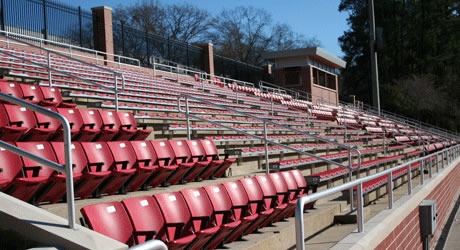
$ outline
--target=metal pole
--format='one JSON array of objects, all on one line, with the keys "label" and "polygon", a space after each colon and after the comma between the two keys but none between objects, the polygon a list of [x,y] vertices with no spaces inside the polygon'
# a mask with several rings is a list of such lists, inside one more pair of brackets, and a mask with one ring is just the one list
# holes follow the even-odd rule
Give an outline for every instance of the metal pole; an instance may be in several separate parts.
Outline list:
[{"label": "metal pole", "polygon": [[407,169],[408,186],[408,194],[410,195],[412,192],[412,179],[411,164],[408,164]]},{"label": "metal pole", "polygon": [[187,139],[190,140],[191,140],[191,128],[190,126],[189,105],[188,97],[187,96],[185,101],[186,103],[186,117],[187,133]]},{"label": "metal pole", "polygon": [[5,16],[5,9],[4,11],[5,6],[4,1],[6,0],[0,0],[0,10],[1,26],[1,30],[5,31],[5,26],[6,28],[5,21],[6,21]]},{"label": "metal pole", "polygon": [[48,50],[47,55],[48,53],[48,74],[49,86],[52,87],[52,80],[51,65],[51,54]]},{"label": "metal pole", "polygon": [[48,40],[48,35],[47,24],[47,20],[46,7],[47,3],[46,0],[44,0],[42,1],[43,7],[43,38],[46,40]]},{"label": "metal pole", "polygon": [[268,174],[270,173],[269,166],[268,148],[267,127],[266,121],[263,121],[264,135],[264,139],[265,157],[265,161],[266,173]]},{"label": "metal pole", "polygon": [[388,208],[391,209],[393,208],[393,175],[391,171],[388,175],[387,187],[388,203]]},{"label": "metal pole", "polygon": [[363,204],[363,191],[362,193],[363,184],[361,181],[358,185],[357,194],[358,197],[357,198],[358,203],[357,206],[357,212],[358,228],[358,232],[360,232],[360,233],[364,231],[364,222],[363,209],[364,211]]},{"label": "metal pole", "polygon": [[372,95],[373,105],[377,110],[380,117],[380,105],[379,86],[378,65],[377,52],[375,51],[376,41],[375,23],[374,10],[374,0],[368,0],[369,18],[369,28],[370,38],[370,53],[372,81]]},{"label": "metal pole", "polygon": [[118,90],[117,77],[115,73],[114,74],[114,84],[115,84],[114,88],[115,92],[114,91],[115,97],[115,108],[118,113],[119,107],[118,92]]},{"label": "metal pole", "polygon": [[80,47],[83,47],[83,37],[82,20],[81,8],[82,7],[78,6],[78,10],[79,24],[79,33]]},{"label": "metal pole", "polygon": [[420,185],[423,185],[424,183],[424,160],[425,159],[421,160],[420,167],[419,166],[420,176]]}]

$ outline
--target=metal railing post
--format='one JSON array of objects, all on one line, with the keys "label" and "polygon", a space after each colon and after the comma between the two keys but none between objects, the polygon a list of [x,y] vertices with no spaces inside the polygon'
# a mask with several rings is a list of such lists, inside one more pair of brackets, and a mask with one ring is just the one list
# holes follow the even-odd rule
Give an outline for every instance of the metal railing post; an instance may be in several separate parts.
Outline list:
[{"label": "metal railing post", "polygon": [[394,202],[393,193],[393,175],[391,171],[388,175],[387,187],[388,203],[388,208],[391,209],[393,208],[393,200]]},{"label": "metal railing post", "polygon": [[420,184],[423,185],[424,183],[424,160],[425,159],[421,160],[420,167],[419,166],[420,178]]},{"label": "metal railing post", "polygon": [[269,165],[268,148],[267,128],[267,124],[265,120],[263,122],[264,143],[265,155],[265,161],[266,173],[269,174],[270,172]]},{"label": "metal railing post", "polygon": [[115,93],[114,91],[115,99],[115,108],[118,113],[119,110],[119,106],[118,89],[118,83],[116,74],[114,72],[114,89]]},{"label": "metal railing post", "polygon": [[439,157],[440,156],[436,155],[436,164],[435,162],[436,166],[436,173],[439,173]]},{"label": "metal railing post", "polygon": [[48,84],[51,88],[52,86],[52,80],[51,65],[51,54],[48,50],[47,54],[48,58],[48,78],[49,84]]},{"label": "metal railing post", "polygon": [[432,176],[432,159],[433,158],[429,157],[428,162],[428,167],[429,177],[431,180]]},{"label": "metal railing post", "polygon": [[[352,159],[351,150],[348,150],[348,154],[349,168],[349,181],[351,182],[353,179],[352,163]],[[354,208],[354,202],[353,187],[350,187],[349,192],[350,211],[352,211]]]},{"label": "metal railing post", "polygon": [[410,195],[412,192],[412,173],[411,164],[408,164],[407,169],[408,186],[408,194]]},{"label": "metal railing post", "polygon": [[363,184],[361,181],[358,185],[357,192],[357,214],[358,228],[358,232],[363,232],[364,230],[364,220],[363,209],[364,211],[363,202]]},{"label": "metal railing post", "polygon": [[190,140],[191,140],[191,131],[190,118],[189,101],[188,97],[185,98],[186,106],[186,118],[187,134],[187,139]]}]

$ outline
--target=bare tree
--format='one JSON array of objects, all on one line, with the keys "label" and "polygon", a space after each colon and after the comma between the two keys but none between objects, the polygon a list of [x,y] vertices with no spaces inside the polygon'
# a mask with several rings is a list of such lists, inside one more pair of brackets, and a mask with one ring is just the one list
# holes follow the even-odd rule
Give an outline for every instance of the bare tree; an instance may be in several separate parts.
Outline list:
[{"label": "bare tree", "polygon": [[213,28],[209,36],[214,44],[218,54],[241,61],[254,64],[260,64],[262,60],[261,55],[265,48],[270,44],[269,33],[271,22],[271,16],[264,10],[251,7],[237,7],[237,8],[222,11],[219,15],[214,18],[212,28]]},{"label": "bare tree", "polygon": [[265,51],[294,49],[304,47],[313,47],[320,46],[320,42],[315,38],[307,39],[302,35],[293,31],[288,25],[278,23],[272,26],[272,16],[264,10],[251,7],[237,7],[237,8],[223,11],[214,18],[212,29],[208,37],[214,44],[218,54],[251,64],[260,65],[264,62],[261,56]]},{"label": "bare tree", "polygon": [[128,6],[120,5],[115,9],[114,14],[114,20],[132,28],[138,29],[144,32],[147,32],[155,34],[165,34],[166,30],[165,17],[166,15],[165,10],[158,1],[150,0],[142,0],[144,1],[139,1],[132,5]]},{"label": "bare tree", "polygon": [[270,37],[271,43],[267,49],[276,51],[281,50],[286,50],[299,48],[312,47],[320,47],[321,45],[320,41],[315,37],[307,39],[304,35],[295,32],[286,24],[278,23],[273,26],[271,34],[271,39]]},{"label": "bare tree", "polygon": [[210,15],[207,11],[199,9],[197,7],[187,4],[181,5],[171,5],[166,8],[166,17],[165,22],[168,36],[174,39],[187,42],[200,40],[207,30],[210,24]]}]

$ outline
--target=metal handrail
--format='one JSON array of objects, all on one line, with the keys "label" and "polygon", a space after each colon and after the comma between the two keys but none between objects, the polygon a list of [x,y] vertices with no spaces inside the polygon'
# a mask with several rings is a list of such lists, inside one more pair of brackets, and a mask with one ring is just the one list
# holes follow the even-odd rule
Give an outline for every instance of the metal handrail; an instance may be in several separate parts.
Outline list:
[{"label": "metal handrail", "polygon": [[[414,119],[410,118],[387,111],[383,110],[381,112],[381,116],[395,121],[401,122],[409,126],[414,128],[421,129],[426,132],[428,132],[442,137],[447,138],[446,133],[447,133],[452,136],[453,136],[458,140],[460,140],[460,134],[437,127],[434,126],[430,124],[421,122]],[[364,107],[368,110],[367,111],[373,114],[377,114],[377,112],[373,107],[366,104],[365,106],[363,103],[363,109]],[[432,131],[427,131],[427,130],[431,130]]]},{"label": "metal handrail", "polygon": [[64,172],[66,176],[66,195],[68,211],[68,226],[71,230],[75,228],[75,208],[74,193],[73,176],[72,159],[70,147],[71,141],[71,134],[70,125],[67,119],[63,116],[38,105],[33,104],[21,99],[0,92],[0,99],[4,100],[17,105],[22,106],[33,111],[40,113],[60,121],[63,127],[65,166],[63,166],[57,163],[30,153],[21,149],[1,140],[0,141],[0,146],[14,153],[31,159],[55,170],[60,172]]},{"label": "metal handrail", "polygon": [[[403,168],[407,168],[408,180],[408,193],[410,194],[412,190],[411,165],[419,161],[423,162],[435,155],[437,157],[441,155],[443,168],[444,168],[444,159],[447,165],[460,155],[460,145],[448,148],[426,156],[404,163],[400,165],[369,176],[363,177],[326,190],[304,196],[299,199],[296,205],[295,212],[296,242],[296,249],[301,250],[305,250],[304,237],[304,221],[303,212],[305,204],[324,198],[347,189],[351,189],[356,186],[358,186],[357,191],[358,205],[357,210],[358,232],[364,232],[363,204],[363,198],[362,187],[365,182],[387,175],[389,176],[387,184],[387,187],[392,187],[392,172]],[[391,209],[393,200],[391,199],[393,196],[393,188],[387,188],[389,195],[389,208]],[[444,158],[444,153],[448,153],[449,152],[451,157]],[[420,175],[424,175],[423,171],[420,171]],[[439,167],[435,169],[439,172]],[[350,197],[354,194],[350,193]]]},{"label": "metal handrail", "polygon": [[[61,51],[52,49],[47,49],[56,52],[64,53],[69,54],[73,59],[72,49],[78,50],[83,52],[95,54],[95,58],[79,54],[75,56],[91,59],[96,59],[97,64],[99,61],[99,55],[114,56],[112,57],[118,58],[118,65],[122,64],[121,61],[121,59],[124,59],[136,62],[136,66],[139,68],[141,67],[139,59],[132,58],[119,55],[95,50],[77,46],[58,42],[41,38],[33,37],[21,34],[0,30],[0,34],[3,33],[6,37],[11,39],[10,35],[23,38],[28,40],[32,40],[37,41],[41,44],[40,48],[42,48],[43,44],[49,44],[68,48],[70,52]],[[106,59],[103,59],[104,62],[110,62]],[[6,43],[8,44],[9,42],[7,39]],[[123,64],[131,66],[131,64]]]},{"label": "metal handrail", "polygon": [[[351,151],[355,151],[358,157],[358,168],[360,168],[362,155],[360,150],[350,146],[333,141],[311,134],[307,132],[295,129],[288,126],[271,121],[267,119],[263,118],[234,109],[224,105],[218,104],[199,98],[185,94],[181,94],[178,98],[178,112],[186,114],[187,128],[187,136],[190,140],[190,117],[201,120],[209,122],[215,125],[221,126],[225,128],[245,134],[264,141],[265,143],[265,157],[266,169],[268,173],[269,171],[268,151],[267,148],[268,143],[286,148],[298,153],[304,154],[324,161],[339,166],[344,167],[351,171],[353,165],[351,161],[349,163],[349,167],[331,160],[322,158],[316,155],[293,148],[277,142],[267,139],[266,132],[266,125],[271,124],[292,131],[309,136],[313,139],[329,143],[338,147],[344,148],[348,150],[351,158]],[[242,115],[248,117],[262,121],[264,125],[264,137],[258,136],[239,129],[234,128],[191,114],[190,114],[188,103],[189,98],[195,100],[228,110]],[[181,98],[185,98],[186,105],[186,109],[184,112],[181,108]]]},{"label": "metal handrail", "polygon": [[[45,65],[13,54],[8,52],[4,49],[0,47],[0,53],[3,53],[15,58],[32,64],[40,67],[48,69],[49,85],[52,86],[51,71],[55,71],[70,77],[108,90],[112,90],[115,96],[115,107],[118,112],[118,94],[119,90],[118,85],[118,76],[122,81],[121,91],[125,89],[125,78],[123,73],[118,72],[96,65],[88,63],[78,59],[72,58],[55,51],[44,48],[16,39],[10,37],[8,38],[18,42],[37,49],[46,51],[48,54],[48,63]],[[94,82],[88,80],[57,69],[51,68],[51,53],[54,53],[67,59],[71,61],[75,61],[88,66],[97,68],[103,71],[113,74],[114,78],[114,87],[107,86]]]},{"label": "metal handrail", "polygon": [[159,240],[150,240],[143,243],[129,248],[128,250],[168,250],[167,246],[166,245],[163,241]]}]

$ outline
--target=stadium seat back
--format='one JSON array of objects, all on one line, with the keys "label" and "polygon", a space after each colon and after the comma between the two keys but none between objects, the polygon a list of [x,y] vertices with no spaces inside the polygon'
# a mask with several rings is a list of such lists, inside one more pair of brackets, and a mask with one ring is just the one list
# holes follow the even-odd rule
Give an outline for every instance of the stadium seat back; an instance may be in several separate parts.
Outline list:
[{"label": "stadium seat back", "polygon": [[130,219],[123,206],[120,202],[106,202],[108,203],[103,203],[85,206],[80,210],[84,220],[90,229],[126,244],[132,247],[135,243],[133,237],[133,228]]},{"label": "stadium seat back", "polygon": [[136,238],[137,243],[140,244],[148,240],[153,239],[158,239],[166,242],[166,233],[165,222],[161,211],[155,199],[151,196],[143,196],[139,197],[136,197],[125,199],[122,202],[128,214],[133,226],[134,230],[134,234]]}]

